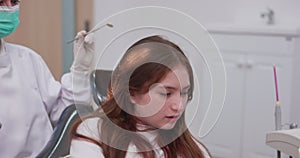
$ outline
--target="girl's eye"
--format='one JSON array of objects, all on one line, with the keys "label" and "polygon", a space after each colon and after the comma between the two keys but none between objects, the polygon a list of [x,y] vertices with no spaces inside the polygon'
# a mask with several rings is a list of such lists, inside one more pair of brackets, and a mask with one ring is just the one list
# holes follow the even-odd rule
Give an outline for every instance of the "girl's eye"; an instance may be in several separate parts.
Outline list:
[{"label": "girl's eye", "polygon": [[188,95],[188,91],[186,92],[181,92],[181,96],[185,96]]},{"label": "girl's eye", "polygon": [[162,96],[167,97],[171,95],[171,93],[158,93]]}]

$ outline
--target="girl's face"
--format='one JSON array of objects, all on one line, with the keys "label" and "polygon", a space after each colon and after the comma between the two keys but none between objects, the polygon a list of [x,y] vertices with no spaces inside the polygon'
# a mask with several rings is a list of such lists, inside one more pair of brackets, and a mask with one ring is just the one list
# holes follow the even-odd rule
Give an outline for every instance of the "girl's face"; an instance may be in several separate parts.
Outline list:
[{"label": "girl's face", "polygon": [[135,115],[139,118],[138,123],[150,126],[156,128],[164,129],[168,130],[173,128],[178,120],[181,116],[185,109],[187,103],[188,97],[188,92],[190,87],[189,76],[187,70],[182,66],[178,66],[168,73],[165,78],[158,83],[152,85],[147,93],[143,94],[135,94],[131,96],[131,100],[135,105]]}]

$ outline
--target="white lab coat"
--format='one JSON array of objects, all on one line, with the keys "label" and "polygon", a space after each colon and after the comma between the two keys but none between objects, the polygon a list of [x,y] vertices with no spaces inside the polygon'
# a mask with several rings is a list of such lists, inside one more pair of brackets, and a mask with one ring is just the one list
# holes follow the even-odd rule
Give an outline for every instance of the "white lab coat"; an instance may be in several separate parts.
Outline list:
[{"label": "white lab coat", "polygon": [[[90,158],[105,158],[102,152],[102,148],[97,145],[93,143],[78,139],[73,139],[71,142],[70,153],[70,157],[73,158],[83,158],[87,157]],[[101,122],[99,127],[98,124],[99,119],[101,121],[101,119],[97,118],[89,118],[79,125],[77,132],[82,135],[86,136],[93,139],[97,141],[101,141],[100,136],[98,131],[101,127]],[[157,131],[146,131],[137,133],[140,135],[149,141],[156,149],[154,150],[157,158],[164,158],[164,153],[156,143]],[[142,158],[140,155],[135,152],[127,152],[125,157],[128,158]],[[210,158],[210,157],[206,149],[200,143],[196,142],[206,158]],[[137,151],[136,146],[132,145],[134,144],[129,144],[127,151]],[[137,127],[140,129],[147,129],[141,125]]]},{"label": "white lab coat", "polygon": [[[88,104],[90,99],[90,93],[88,77],[88,72],[74,72],[66,74],[62,77],[61,84],[54,79],[46,64],[40,56],[31,49],[21,46],[7,43],[1,40],[0,59],[0,142],[0,158],[21,158],[34,157],[41,151],[48,141],[53,131],[53,127],[64,109],[67,106],[75,102],[72,100],[75,99],[84,103]],[[73,99],[74,94],[79,97]],[[73,85],[77,85],[75,89]]]}]

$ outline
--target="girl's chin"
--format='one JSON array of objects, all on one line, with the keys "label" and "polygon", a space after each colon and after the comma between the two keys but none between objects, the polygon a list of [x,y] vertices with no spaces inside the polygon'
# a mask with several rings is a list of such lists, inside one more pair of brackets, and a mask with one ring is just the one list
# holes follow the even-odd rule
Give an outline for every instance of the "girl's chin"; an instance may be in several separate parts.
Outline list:
[{"label": "girl's chin", "polygon": [[176,123],[177,122],[170,122],[168,123],[167,123],[159,128],[160,129],[165,130],[169,130],[173,129]]}]

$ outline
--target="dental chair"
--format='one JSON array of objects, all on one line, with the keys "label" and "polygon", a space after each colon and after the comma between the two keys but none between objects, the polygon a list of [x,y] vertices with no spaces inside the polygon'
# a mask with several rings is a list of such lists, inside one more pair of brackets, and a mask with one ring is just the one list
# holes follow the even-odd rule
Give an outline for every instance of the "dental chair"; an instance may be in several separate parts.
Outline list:
[{"label": "dental chair", "polygon": [[62,113],[54,129],[53,133],[50,138],[50,139],[47,144],[39,154],[36,158],[57,158],[69,155],[69,152],[70,134],[69,132],[73,123],[78,119],[80,118],[78,112],[79,110],[80,112],[80,116],[85,113],[86,114],[90,113],[93,111],[91,106],[83,105],[77,105],[73,104],[69,106],[62,112]]},{"label": "dental chair", "polygon": [[[81,118],[79,117],[92,113],[93,109],[91,105],[82,105],[74,104],[67,107],[62,113],[55,127],[52,135],[50,139],[46,145],[38,155],[37,158],[53,158],[68,157],[70,150],[70,143],[71,139],[70,130],[73,124],[77,120]],[[94,102],[99,106],[102,105],[106,98],[106,91],[109,84],[110,79],[112,71],[106,70],[94,70],[90,76],[90,81],[93,98]],[[80,111],[80,116],[78,115]]]}]

